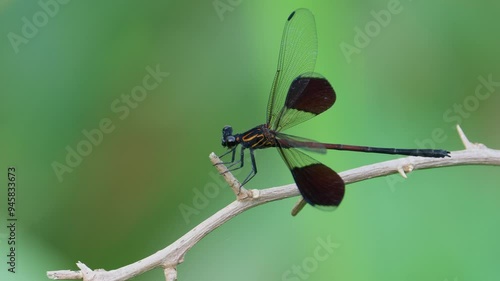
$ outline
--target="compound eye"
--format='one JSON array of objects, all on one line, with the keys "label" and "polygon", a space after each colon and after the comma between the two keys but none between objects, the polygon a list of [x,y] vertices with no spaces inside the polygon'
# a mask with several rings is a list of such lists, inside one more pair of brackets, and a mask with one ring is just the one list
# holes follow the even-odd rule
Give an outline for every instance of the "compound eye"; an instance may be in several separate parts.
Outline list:
[{"label": "compound eye", "polygon": [[231,136],[233,132],[233,130],[231,126],[225,126],[222,131],[223,135],[223,137]]}]

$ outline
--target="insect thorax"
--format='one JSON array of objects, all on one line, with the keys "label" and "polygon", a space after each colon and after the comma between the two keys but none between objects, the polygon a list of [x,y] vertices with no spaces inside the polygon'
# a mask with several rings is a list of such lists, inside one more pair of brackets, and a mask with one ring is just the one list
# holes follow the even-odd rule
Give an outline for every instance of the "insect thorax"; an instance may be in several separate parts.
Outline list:
[{"label": "insect thorax", "polygon": [[246,148],[259,149],[271,147],[276,147],[276,140],[275,136],[271,130],[265,125],[260,125],[240,135],[239,135],[241,142],[242,146]]}]

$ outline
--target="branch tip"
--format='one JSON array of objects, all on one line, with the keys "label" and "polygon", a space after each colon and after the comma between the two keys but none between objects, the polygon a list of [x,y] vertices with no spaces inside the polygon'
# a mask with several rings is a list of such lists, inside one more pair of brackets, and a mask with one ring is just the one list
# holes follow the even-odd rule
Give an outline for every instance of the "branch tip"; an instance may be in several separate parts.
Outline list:
[{"label": "branch tip", "polygon": [[407,177],[407,176],[403,167],[399,167],[397,170],[402,177],[406,179]]},{"label": "branch tip", "polygon": [[80,261],[79,260],[76,264],[79,269],[80,267],[81,272],[85,275],[86,275],[92,272],[92,270],[90,268]]},{"label": "branch tip", "polygon": [[461,128],[457,123],[457,125],[456,127],[461,140],[464,145],[466,149],[483,149],[487,148],[484,144],[480,143],[474,143],[470,142]]},{"label": "branch tip", "polygon": [[49,279],[56,280],[68,280],[68,279],[72,280],[83,279],[83,275],[82,272],[78,271],[66,270],[62,270],[58,271],[49,271],[47,272],[47,276]]},{"label": "branch tip", "polygon": [[474,145],[470,142],[462,129],[458,123],[456,126],[456,127],[458,134],[463,144],[466,149],[473,149],[474,147]]},{"label": "branch tip", "polygon": [[175,267],[167,267],[165,268],[164,269],[164,273],[166,280],[167,281],[176,281],[177,279],[177,271]]},{"label": "branch tip", "polygon": [[305,201],[301,196],[300,199],[297,201],[292,209],[291,214],[293,216],[295,216],[305,207],[306,203]]}]

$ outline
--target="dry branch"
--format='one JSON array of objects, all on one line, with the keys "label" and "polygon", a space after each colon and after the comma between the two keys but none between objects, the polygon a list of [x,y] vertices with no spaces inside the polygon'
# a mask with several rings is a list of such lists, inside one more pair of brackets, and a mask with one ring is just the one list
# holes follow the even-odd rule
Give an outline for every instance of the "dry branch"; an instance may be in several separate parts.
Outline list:
[{"label": "dry branch", "polygon": [[[177,280],[176,266],[183,262],[184,256],[188,250],[209,233],[227,221],[248,209],[268,202],[300,195],[295,184],[258,190],[247,190],[240,186],[239,182],[227,169],[213,152],[209,158],[224,177],[236,195],[237,199],[195,227],[172,244],[148,257],[115,270],[92,270],[82,263],[78,262],[79,271],[64,270],[47,272],[47,276],[51,279],[67,280],[74,279],[82,279],[86,281],[105,281],[126,280],[157,267],[163,267],[166,281]],[[372,178],[398,173],[404,177],[413,170],[462,165],[495,165],[500,166],[500,151],[491,149],[481,144],[470,143],[459,126],[457,126],[458,133],[466,149],[459,151],[453,151],[450,158],[439,158],[407,157],[360,167],[340,173],[346,184],[352,183]]]}]

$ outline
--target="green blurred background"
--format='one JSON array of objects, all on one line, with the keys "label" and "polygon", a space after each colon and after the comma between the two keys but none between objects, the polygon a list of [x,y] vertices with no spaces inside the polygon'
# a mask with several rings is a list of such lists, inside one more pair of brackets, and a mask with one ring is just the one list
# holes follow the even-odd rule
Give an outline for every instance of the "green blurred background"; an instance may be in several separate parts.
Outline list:
[{"label": "green blurred background", "polygon": [[[222,153],[220,128],[229,123],[239,132],[264,122],[266,102],[275,71],[283,26],[289,13],[299,7],[309,8],[316,17],[319,45],[317,71],[329,79],[339,95],[334,109],[287,132],[328,142],[393,147],[418,147],[425,143],[450,150],[464,149],[453,126],[460,123],[470,139],[500,149],[498,85],[481,101],[474,94],[482,76],[500,82],[500,38],[498,34],[500,3],[494,1],[439,3],[409,0],[400,2],[399,11],[356,53],[346,58],[340,47],[342,42],[353,45],[357,27],[363,29],[375,20],[372,13],[387,9],[394,1],[215,1],[229,9],[217,12],[213,1],[73,1],[58,6],[58,10],[26,42],[14,47],[8,33],[22,34],[23,16],[33,23],[33,16],[43,10],[37,1],[0,1],[0,77],[1,175],[5,175],[8,166],[17,166],[18,263],[16,275],[6,272],[6,191],[0,191],[0,220],[1,280],[45,280],[46,270],[75,269],[78,259],[92,268],[116,269],[162,249],[233,200],[232,192],[220,181],[208,159],[209,152]],[[243,213],[213,232],[188,252],[178,270],[179,280],[499,280],[500,195],[498,167],[462,166],[414,172],[404,181],[397,175],[349,185],[342,206],[333,213],[308,207],[294,219],[289,214],[295,198],[267,204]],[[65,163],[67,145],[74,149],[85,138],[81,131],[98,129],[102,119],[109,118],[115,126],[80,164],[58,180],[51,163]],[[276,151],[257,151],[259,174],[246,187],[263,188],[292,183],[292,178]],[[152,66],[170,74],[123,118],[110,108],[113,102],[140,84]],[[315,157],[339,172],[396,157],[331,151]],[[338,247],[316,266],[313,260],[319,239],[335,241]],[[133,280],[163,280],[163,273],[157,268]],[[192,202],[207,189],[211,196],[206,201]],[[305,275],[290,273],[295,266],[301,267]],[[189,215],[180,212],[192,207]],[[465,103],[461,113],[455,110]]]}]

